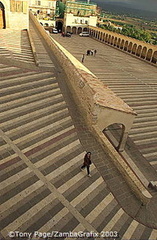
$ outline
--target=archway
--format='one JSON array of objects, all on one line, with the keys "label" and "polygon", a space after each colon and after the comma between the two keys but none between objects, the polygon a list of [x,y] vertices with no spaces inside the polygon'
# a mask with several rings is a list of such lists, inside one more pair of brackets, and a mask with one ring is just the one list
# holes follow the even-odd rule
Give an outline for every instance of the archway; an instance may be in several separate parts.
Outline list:
[{"label": "archway", "polygon": [[152,58],[152,62],[156,64],[157,62],[157,51],[155,51]]},{"label": "archway", "polygon": [[135,54],[136,52],[137,46],[136,42],[133,46],[132,50],[132,54]]},{"label": "archway", "polygon": [[71,32],[71,26],[67,26],[66,31],[67,32]]},{"label": "archway", "polygon": [[141,58],[145,59],[146,58],[147,48],[145,47],[143,47],[141,55]]},{"label": "archway", "polygon": [[112,36],[111,41],[111,45],[113,45],[114,41],[114,36]]},{"label": "archway", "polygon": [[123,49],[124,45],[124,40],[123,38],[120,44],[120,49]]},{"label": "archway", "polygon": [[128,52],[131,53],[133,43],[131,42],[130,41],[128,48]]},{"label": "archway", "polygon": [[121,38],[118,38],[117,47],[120,48],[120,46]]},{"label": "archway", "polygon": [[123,144],[123,148],[124,147],[127,139],[127,134],[125,137],[125,126],[122,124],[118,123],[114,123],[106,127],[103,131],[103,132],[108,139],[113,145],[116,149],[121,151],[120,149]]},{"label": "archway", "polygon": [[124,45],[124,50],[127,51],[128,49],[128,41],[126,41]]},{"label": "archway", "polygon": [[114,42],[114,46],[116,46],[117,42],[117,37],[115,37]]},{"label": "archway", "polygon": [[153,53],[152,49],[149,49],[147,53],[146,60],[150,61],[152,56],[152,51]]},{"label": "archway", "polygon": [[72,27],[72,33],[75,34],[77,33],[77,28],[76,27]]},{"label": "archway", "polygon": [[0,2],[0,29],[2,29],[6,28],[5,17],[5,8],[2,2]]},{"label": "archway", "polygon": [[82,28],[80,26],[78,29],[78,33],[79,35],[82,31]]},{"label": "archway", "polygon": [[88,32],[88,28],[86,27],[84,27],[83,30],[84,32]]},{"label": "archway", "polygon": [[111,35],[109,35],[108,40],[108,44],[110,44],[111,40]]},{"label": "archway", "polygon": [[63,22],[61,21],[56,21],[56,27],[59,32],[62,32],[63,30]]},{"label": "archway", "polygon": [[103,43],[105,40],[105,32],[103,35]]},{"label": "archway", "polygon": [[105,38],[105,42],[107,42],[108,36],[108,34],[106,34]]},{"label": "archway", "polygon": [[136,56],[140,56],[141,55],[142,47],[140,44],[137,49]]}]

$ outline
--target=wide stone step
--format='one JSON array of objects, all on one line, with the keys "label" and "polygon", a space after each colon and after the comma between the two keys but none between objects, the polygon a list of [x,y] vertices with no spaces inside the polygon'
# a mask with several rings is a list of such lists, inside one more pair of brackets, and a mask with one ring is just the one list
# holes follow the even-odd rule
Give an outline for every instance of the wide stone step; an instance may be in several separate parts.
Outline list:
[{"label": "wide stone step", "polygon": [[53,123],[53,124],[59,120],[66,117],[69,113],[67,108],[65,109],[63,109],[56,112],[55,113],[53,112],[50,114],[46,116],[44,116],[36,120],[30,122],[26,124],[24,124],[16,128],[6,132],[9,137],[13,140],[16,140],[19,136],[21,137],[33,132],[39,129],[41,129],[41,132],[44,126],[48,126],[49,124]]},{"label": "wide stone step", "polygon": [[[32,103],[36,101],[37,101],[48,98],[48,97],[52,97],[57,95],[61,93],[59,88],[57,84],[52,85],[53,89],[51,89],[48,91],[46,91],[42,93],[34,94],[34,95],[30,97],[30,96],[18,99],[19,100],[10,101],[6,106],[6,103],[3,103],[0,107],[0,112],[7,111],[11,109],[12,109],[23,106],[24,105],[26,106],[27,104]],[[56,86],[56,90],[55,88]]]},{"label": "wide stone step", "polygon": [[147,112],[147,111],[143,113],[138,113],[138,118],[139,120],[142,116],[142,118],[146,116],[147,117],[151,117],[156,116],[156,111],[155,113],[152,109],[152,112]]},{"label": "wide stone step", "polygon": [[5,80],[6,81],[16,78],[20,77],[18,78],[25,76],[25,77],[29,76],[34,75],[34,71],[29,70],[25,69],[18,68],[18,71],[16,70],[10,74],[10,72],[6,72],[8,73],[6,74],[1,73],[3,74],[3,82]]},{"label": "wide stone step", "polygon": [[[144,155],[144,158],[145,156],[148,160],[155,159],[153,158],[157,159],[157,149],[156,152],[154,152],[150,153],[150,152],[142,155]],[[155,149],[154,148],[154,150],[155,150]]]},{"label": "wide stone step", "polygon": [[157,100],[152,98],[153,99],[148,99],[142,100],[138,99],[140,100],[136,99],[136,101],[125,100],[124,98],[124,100],[126,103],[132,107],[137,106],[146,105],[150,104],[151,105],[155,105],[157,102]]},{"label": "wide stone step", "polygon": [[64,127],[64,128],[68,127],[72,125],[71,118],[67,116],[64,116],[66,117],[62,119],[57,121],[57,122],[52,123],[47,126],[46,126],[41,129],[37,130],[30,133],[25,136],[17,138],[14,142],[21,150],[28,147],[29,146],[36,143],[40,140],[48,137],[53,135],[55,131],[59,131],[60,130]]},{"label": "wide stone step", "polygon": [[150,138],[148,139],[157,137],[157,130],[155,131],[149,132],[151,131],[145,132],[141,132],[134,134],[129,134],[130,138],[131,136],[133,140],[140,140]]},{"label": "wide stone step", "polygon": [[45,79],[41,79],[37,81],[29,83],[25,83],[23,84],[10,87],[7,87],[0,90],[0,95],[3,96],[8,95],[12,93],[18,92],[22,92],[24,90],[29,90],[31,88],[39,87],[41,86],[50,85],[52,80],[50,79],[52,78],[49,78]]},{"label": "wide stone step", "polygon": [[43,100],[41,100],[37,102],[31,103],[17,108],[13,110],[12,109],[7,111],[6,110],[4,115],[3,111],[1,114],[0,112],[0,123],[13,119],[32,112],[38,110],[39,110],[46,106],[50,106],[52,104],[63,100],[63,98],[62,94],[59,94],[52,97],[49,97]]},{"label": "wide stone step", "polygon": [[138,134],[137,135],[141,134],[139,135],[142,135],[146,133],[147,136],[148,133],[152,134],[156,132],[157,131],[157,127],[155,123],[153,126],[150,126],[146,123],[144,127],[142,126],[136,127],[138,128],[133,128],[131,129],[129,134],[130,136]]},{"label": "wide stone step", "polygon": [[4,72],[8,73],[8,71],[13,71],[13,70],[17,71],[19,69],[17,67],[9,66],[8,66],[4,68],[0,68],[0,72],[1,72],[5,73]]},{"label": "wide stone step", "polygon": [[19,85],[30,82],[39,81],[37,80],[45,78],[50,78],[54,79],[54,75],[51,73],[44,72],[42,73],[38,72],[40,73],[31,73],[27,75],[23,74],[22,76],[17,75],[19,76],[14,75],[14,78],[10,79],[11,78],[7,79],[4,79],[0,81],[0,88],[6,87],[9,86]]},{"label": "wide stone step", "polygon": [[34,111],[25,115],[23,115],[19,117],[14,118],[14,121],[9,119],[7,119],[9,120],[0,124],[1,129],[5,132],[6,131],[12,130],[31,122],[39,119],[45,116],[45,117],[53,113],[57,112],[61,110],[63,110],[67,107],[66,103],[62,100],[61,99],[59,100],[61,101],[52,103],[52,105],[48,106],[46,106],[40,110]]},{"label": "wide stone step", "polygon": [[146,105],[142,106],[143,105],[139,106],[134,106],[134,108],[137,112],[141,113],[139,112],[149,112],[156,111],[157,109],[157,105],[151,105],[151,107],[150,109],[150,105]]},{"label": "wide stone step", "polygon": [[157,116],[147,116],[149,117],[145,116],[144,117],[138,118],[139,117],[135,118],[135,121],[133,122],[138,123],[147,122],[149,126],[149,122],[156,121],[157,121]]},{"label": "wide stone step", "polygon": [[153,97],[151,96],[156,97],[156,92],[155,94],[152,90],[152,92],[146,93],[147,92],[142,92],[138,93],[134,92],[130,93],[126,92],[122,93],[122,92],[118,94],[123,98],[134,99],[136,97],[140,97],[140,98],[145,96],[147,98],[151,97],[149,98]]},{"label": "wide stone step", "polygon": [[148,96],[139,97],[141,96],[137,96],[132,99],[124,97],[122,98],[130,104],[138,101],[139,102],[143,102],[145,105],[145,102],[150,102],[148,101],[153,102],[155,100],[157,103],[157,97],[156,96],[152,96],[146,97]]},{"label": "wide stone step", "polygon": [[150,135],[150,137],[145,139],[135,140],[134,141],[137,145],[150,144],[155,145],[153,144],[157,144],[157,138],[155,137],[151,137]]},{"label": "wide stone step", "polygon": [[52,84],[48,85],[34,88],[27,90],[21,91],[23,92],[14,93],[1,97],[0,98],[1,103],[5,103],[16,100],[17,99],[21,99],[25,97],[32,96],[36,94],[41,93],[47,91],[51,89],[53,89],[53,81]]}]

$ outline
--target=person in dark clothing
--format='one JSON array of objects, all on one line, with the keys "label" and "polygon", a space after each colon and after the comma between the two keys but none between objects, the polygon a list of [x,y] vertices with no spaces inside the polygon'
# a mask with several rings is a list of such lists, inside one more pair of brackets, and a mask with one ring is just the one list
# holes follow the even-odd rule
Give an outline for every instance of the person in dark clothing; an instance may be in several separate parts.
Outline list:
[{"label": "person in dark clothing", "polygon": [[91,152],[87,152],[84,157],[84,162],[82,166],[81,165],[81,170],[84,170],[82,169],[87,168],[87,173],[90,178],[91,176],[90,172],[91,158]]},{"label": "person in dark clothing", "polygon": [[83,54],[81,61],[83,63],[85,58],[85,54]]}]

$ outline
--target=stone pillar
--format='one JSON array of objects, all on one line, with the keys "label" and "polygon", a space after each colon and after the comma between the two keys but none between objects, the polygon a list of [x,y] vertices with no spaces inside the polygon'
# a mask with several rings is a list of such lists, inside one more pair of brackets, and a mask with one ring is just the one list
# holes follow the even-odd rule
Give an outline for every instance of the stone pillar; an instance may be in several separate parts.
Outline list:
[{"label": "stone pillar", "polygon": [[120,152],[124,151],[124,150],[128,136],[128,132],[123,132],[118,146],[117,148],[118,152]]}]

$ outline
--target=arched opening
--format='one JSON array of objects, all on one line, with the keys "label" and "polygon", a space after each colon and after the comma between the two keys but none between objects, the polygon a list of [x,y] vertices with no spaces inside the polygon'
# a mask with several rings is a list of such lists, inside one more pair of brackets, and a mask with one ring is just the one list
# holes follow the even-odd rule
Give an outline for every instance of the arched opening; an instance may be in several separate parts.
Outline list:
[{"label": "arched opening", "polygon": [[103,43],[105,40],[105,32],[103,35]]},{"label": "arched opening", "polygon": [[139,45],[136,52],[136,56],[140,56],[141,55],[142,47],[143,46]]},{"label": "arched opening", "polygon": [[118,39],[117,46],[119,49],[121,40],[119,37]]},{"label": "arched opening", "polygon": [[98,40],[100,40],[101,32],[99,30],[98,35]]},{"label": "arched opening", "polygon": [[116,46],[117,42],[117,37],[115,37],[114,42],[114,46]]},{"label": "arched opening", "polygon": [[133,43],[132,45],[132,42],[130,42],[128,48],[128,52],[131,53],[132,47]]},{"label": "arched opening", "polygon": [[86,27],[84,28],[83,29],[84,32],[88,32],[88,28]]},{"label": "arched opening", "polygon": [[132,54],[135,54],[136,53],[137,45],[138,44],[134,44],[132,50]]},{"label": "arched opening", "polygon": [[6,28],[5,15],[5,9],[3,4],[2,3],[1,1],[0,4],[0,29],[2,29]]},{"label": "arched opening", "polygon": [[123,49],[124,45],[124,40],[123,38],[120,45],[120,49]]},{"label": "arched opening", "polygon": [[102,41],[102,35],[103,33],[101,31],[100,36],[100,41]]},{"label": "arched opening", "polygon": [[96,31],[96,38],[98,38],[98,31]]},{"label": "arched opening", "polygon": [[109,45],[111,40],[111,35],[109,35],[108,40]]},{"label": "arched opening", "polygon": [[66,32],[71,32],[71,28],[72,27],[68,26],[67,25]]},{"label": "arched opening", "polygon": [[105,38],[105,42],[107,42],[108,36],[108,34],[106,34]]},{"label": "arched opening", "polygon": [[78,33],[79,35],[82,31],[82,28],[80,26],[78,29]]},{"label": "arched opening", "polygon": [[147,48],[145,47],[143,47],[141,55],[141,58],[145,59],[146,58]]},{"label": "arched opening", "polygon": [[155,51],[152,58],[152,62],[156,64],[157,62],[157,51]]},{"label": "arched opening", "polygon": [[77,33],[77,28],[76,27],[72,27],[72,33],[75,34]]},{"label": "arched opening", "polygon": [[112,36],[111,41],[111,45],[115,44],[114,43],[114,36]]},{"label": "arched opening", "polygon": [[124,45],[124,51],[127,51],[128,49],[128,41],[126,41]]},{"label": "arched opening", "polygon": [[119,150],[119,149],[121,145],[122,143],[123,145],[123,141],[125,142],[124,144],[125,146],[126,141],[125,134],[125,126],[122,124],[118,123],[114,123],[106,127],[103,131],[103,132],[108,139],[117,150]]},{"label": "arched opening", "polygon": [[153,53],[152,49],[149,49],[147,53],[146,60],[150,61],[152,57],[152,51]]},{"label": "arched opening", "polygon": [[63,30],[63,22],[61,21],[56,21],[56,27],[59,32],[62,32]]}]

